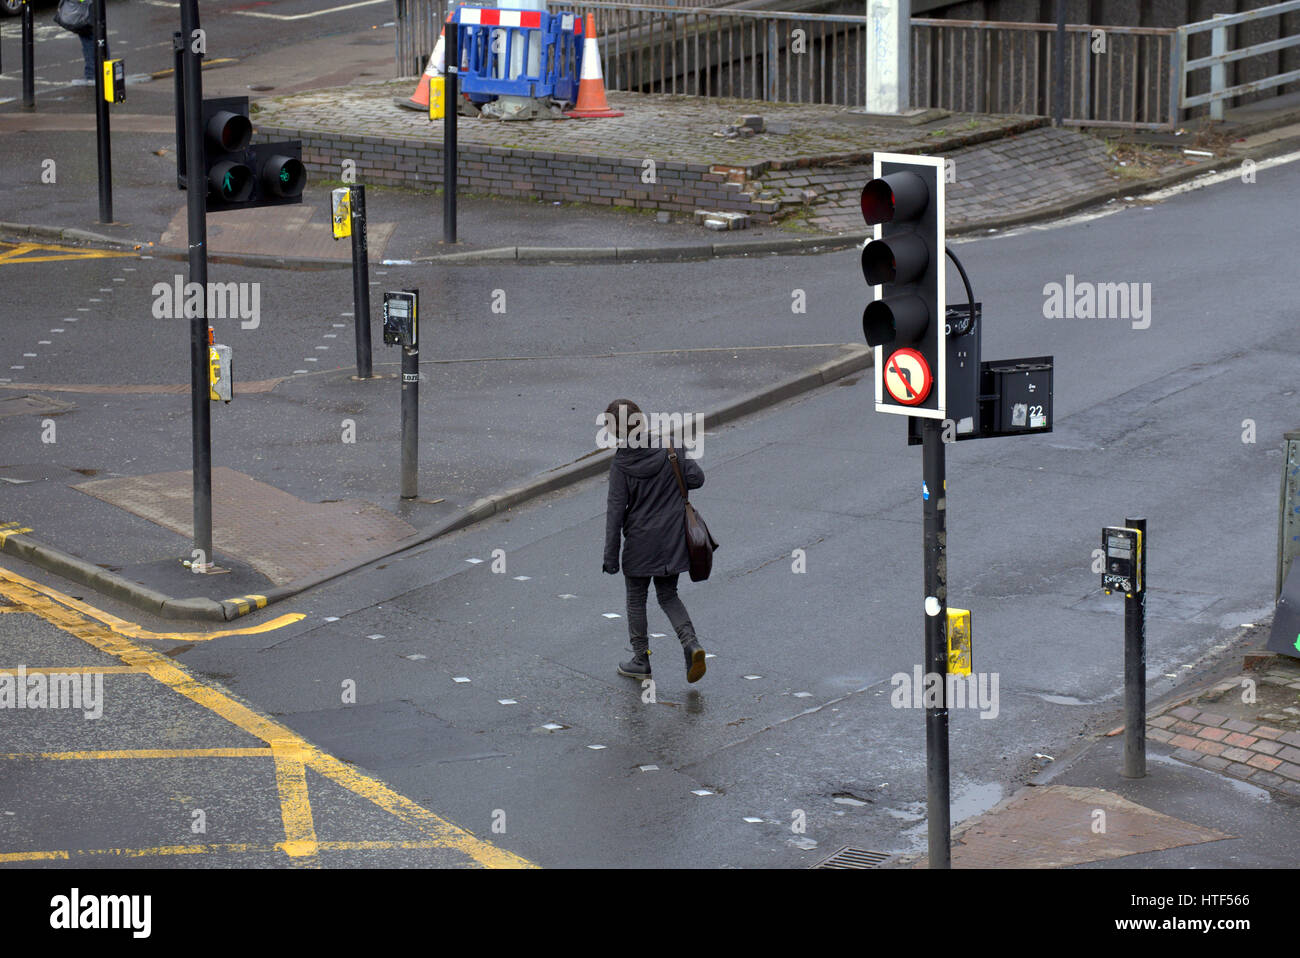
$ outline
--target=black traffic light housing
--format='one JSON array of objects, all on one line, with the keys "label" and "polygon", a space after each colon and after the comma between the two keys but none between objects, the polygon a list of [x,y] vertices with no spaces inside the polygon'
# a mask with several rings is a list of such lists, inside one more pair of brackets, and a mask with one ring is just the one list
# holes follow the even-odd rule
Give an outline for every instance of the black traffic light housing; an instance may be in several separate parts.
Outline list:
[{"label": "black traffic light housing", "polygon": [[866,224],[876,227],[874,238],[863,246],[860,258],[863,277],[872,287],[881,287],[881,294],[866,306],[862,317],[863,333],[868,345],[876,348],[876,411],[944,419],[947,389],[946,378],[943,160],[936,158],[877,153],[875,159],[875,176],[861,192],[861,208]]},{"label": "black traffic light housing", "polygon": [[[211,212],[300,203],[307,178],[301,159],[301,141],[250,144],[252,129],[248,97],[205,98],[202,103],[202,121],[205,154],[203,167],[207,189],[207,210]],[[178,186],[187,187],[187,159],[181,142],[178,146]]]}]

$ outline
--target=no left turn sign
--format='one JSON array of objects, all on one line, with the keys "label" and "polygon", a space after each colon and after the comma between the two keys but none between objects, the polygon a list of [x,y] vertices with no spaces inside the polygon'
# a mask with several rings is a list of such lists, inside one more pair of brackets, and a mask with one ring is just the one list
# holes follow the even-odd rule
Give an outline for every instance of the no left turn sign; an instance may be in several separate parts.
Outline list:
[{"label": "no left turn sign", "polygon": [[903,348],[892,353],[885,363],[884,384],[887,391],[894,400],[905,405],[917,405],[923,402],[929,394],[933,381],[931,371],[925,359],[917,350],[910,348]]}]

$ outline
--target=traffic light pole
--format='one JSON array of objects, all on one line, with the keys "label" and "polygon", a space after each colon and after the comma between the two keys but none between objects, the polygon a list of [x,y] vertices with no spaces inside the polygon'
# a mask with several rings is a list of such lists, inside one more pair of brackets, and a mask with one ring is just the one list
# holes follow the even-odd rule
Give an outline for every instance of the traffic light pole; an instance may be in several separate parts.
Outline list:
[{"label": "traffic light pole", "polygon": [[22,79],[22,89],[23,109],[30,111],[35,109],[34,84],[34,16],[30,3],[25,1],[21,15]]},{"label": "traffic light pole", "polygon": [[189,254],[189,281],[198,285],[203,292],[195,315],[190,317],[193,510],[195,560],[205,572],[213,564],[210,407],[208,393],[208,345],[206,311],[207,300],[206,187],[204,180],[204,143],[200,54],[194,50],[195,32],[198,28],[197,0],[181,0],[181,18],[183,79],[187,181],[187,230]]},{"label": "traffic light pole", "polygon": [[371,345],[367,223],[364,185],[354,185],[350,187],[351,235],[354,297],[354,320],[356,359],[356,379],[372,379],[372,350]]},{"label": "traffic light pole", "polygon": [[946,502],[945,447],[942,435],[943,421],[925,417],[922,421],[923,457],[923,515],[925,618],[924,624],[926,676],[939,676],[939,707],[926,707],[928,852],[929,868],[951,868],[948,711],[946,697],[947,655],[946,628]]},{"label": "traffic light pole", "polygon": [[1125,527],[1140,530],[1143,545],[1140,558],[1141,589],[1125,596],[1125,731],[1122,776],[1128,778],[1141,778],[1146,776],[1145,717],[1146,713],[1146,641],[1145,628],[1146,598],[1148,586],[1145,564],[1149,549],[1145,518],[1136,517],[1125,519]]},{"label": "traffic light pole", "polygon": [[446,35],[445,46],[444,167],[444,242],[450,244],[457,243],[456,206],[458,156],[457,133],[459,93],[459,79],[458,70],[461,60],[459,48],[459,23],[453,18]]},{"label": "traffic light pole", "polygon": [[94,0],[95,91],[99,190],[99,222],[107,224],[113,221],[110,124],[108,105],[104,95],[104,62],[107,57],[106,0]]}]

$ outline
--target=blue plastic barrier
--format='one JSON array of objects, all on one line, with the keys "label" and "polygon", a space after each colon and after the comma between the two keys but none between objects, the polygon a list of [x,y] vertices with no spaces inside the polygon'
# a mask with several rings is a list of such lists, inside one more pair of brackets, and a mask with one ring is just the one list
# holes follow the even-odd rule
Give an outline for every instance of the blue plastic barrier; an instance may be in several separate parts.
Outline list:
[{"label": "blue plastic barrier", "polygon": [[[462,56],[460,87],[473,101],[481,103],[502,95],[533,98],[550,97],[566,102],[575,102],[580,72],[583,33],[582,19],[571,13],[555,14],[539,11],[468,7],[459,7],[452,18],[457,25]],[[523,68],[514,76],[502,76],[502,66],[508,71],[517,57]],[[538,57],[538,73],[528,74],[527,65],[535,50]]]}]

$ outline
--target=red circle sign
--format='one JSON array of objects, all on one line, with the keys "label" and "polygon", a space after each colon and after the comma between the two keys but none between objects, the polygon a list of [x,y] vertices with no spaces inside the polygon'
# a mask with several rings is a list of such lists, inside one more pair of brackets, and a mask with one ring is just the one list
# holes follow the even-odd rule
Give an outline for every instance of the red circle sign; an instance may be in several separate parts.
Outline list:
[{"label": "red circle sign", "polygon": [[918,405],[924,401],[932,388],[933,380],[930,368],[924,357],[916,349],[903,348],[892,353],[886,361],[883,375],[885,388],[891,397],[897,402],[909,406]]}]

